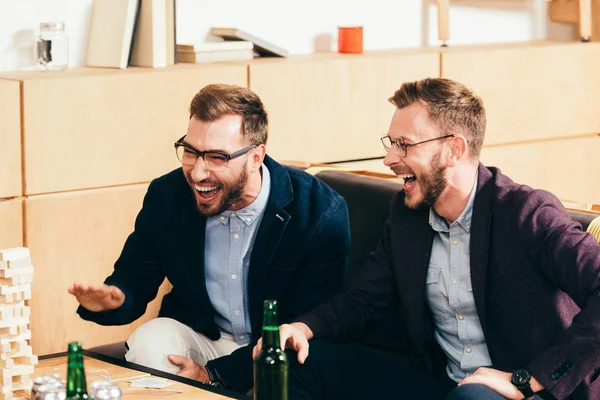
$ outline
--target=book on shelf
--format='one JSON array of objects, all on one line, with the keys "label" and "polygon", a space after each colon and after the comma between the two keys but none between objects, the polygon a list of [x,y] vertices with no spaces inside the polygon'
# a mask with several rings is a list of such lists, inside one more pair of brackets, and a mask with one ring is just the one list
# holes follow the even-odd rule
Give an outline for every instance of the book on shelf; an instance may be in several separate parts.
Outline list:
[{"label": "book on shelf", "polygon": [[222,41],[218,42],[199,42],[192,44],[188,44],[184,43],[180,44],[177,44],[177,52],[211,52],[228,51],[249,50],[253,50],[254,46],[253,42],[247,41]]},{"label": "book on shelf", "polygon": [[134,40],[133,45],[131,65],[136,66],[159,68],[174,64],[176,60],[175,29],[175,0],[141,0],[138,23]]},{"label": "book on shelf", "polygon": [[89,38],[86,59],[86,66],[121,68],[127,68],[131,60],[132,52],[132,42],[135,34],[140,0],[95,0],[93,4]]},{"label": "book on shelf", "polygon": [[182,51],[178,50],[177,55],[177,61],[181,63],[201,63],[225,61],[232,61],[254,59],[254,53],[252,49],[242,49],[240,50],[232,50],[210,51],[201,51],[197,52],[191,51]]},{"label": "book on shelf", "polygon": [[255,52],[261,56],[267,56],[286,57],[289,53],[288,51],[272,43],[257,37],[247,32],[234,28],[225,28],[215,27],[210,29],[210,34],[214,36],[220,37],[228,41],[249,41],[253,43]]}]

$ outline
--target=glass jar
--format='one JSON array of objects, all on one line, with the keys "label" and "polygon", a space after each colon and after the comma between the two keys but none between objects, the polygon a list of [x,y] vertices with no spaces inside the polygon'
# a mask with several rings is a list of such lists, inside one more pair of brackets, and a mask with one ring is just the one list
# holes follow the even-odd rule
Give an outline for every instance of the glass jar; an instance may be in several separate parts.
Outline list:
[{"label": "glass jar", "polygon": [[34,46],[36,64],[39,69],[46,70],[59,70],[66,69],[69,63],[68,50],[68,38],[65,32],[65,22],[45,22],[40,24],[40,33],[36,36]]}]

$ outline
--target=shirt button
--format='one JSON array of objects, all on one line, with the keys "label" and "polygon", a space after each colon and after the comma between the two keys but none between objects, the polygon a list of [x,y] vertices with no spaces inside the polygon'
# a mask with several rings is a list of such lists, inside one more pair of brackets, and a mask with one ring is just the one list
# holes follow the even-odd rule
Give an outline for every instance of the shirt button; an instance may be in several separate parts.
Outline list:
[{"label": "shirt button", "polygon": [[235,217],[236,215],[237,214],[233,213],[232,212],[231,217]]},{"label": "shirt button", "polygon": [[466,227],[468,229],[470,229],[470,224],[467,224]]},{"label": "shirt button", "polygon": [[466,347],[466,349],[465,349],[467,353],[471,353],[472,352],[472,348],[470,347]]},{"label": "shirt button", "polygon": [[220,218],[221,220],[225,220],[225,217],[221,216]]},{"label": "shirt button", "polygon": [[456,317],[460,320],[464,320],[464,315],[462,314],[460,314]]},{"label": "shirt button", "polygon": [[458,239],[457,241],[456,239],[451,242],[455,245],[459,244],[458,243]]},{"label": "shirt button", "polygon": [[233,235],[234,239],[239,239],[239,234],[235,234]]},{"label": "shirt button", "polygon": [[237,275],[235,274],[233,274],[232,273],[231,278],[235,280],[236,278],[237,280]]},{"label": "shirt button", "polygon": [[244,339],[245,337],[245,335],[240,335],[240,339]]},{"label": "shirt button", "polygon": [[237,317],[238,316],[240,315],[240,311],[239,310],[235,310],[234,313]]},{"label": "shirt button", "polygon": [[458,281],[456,280],[458,279],[454,279],[451,281],[453,285],[456,285]]}]

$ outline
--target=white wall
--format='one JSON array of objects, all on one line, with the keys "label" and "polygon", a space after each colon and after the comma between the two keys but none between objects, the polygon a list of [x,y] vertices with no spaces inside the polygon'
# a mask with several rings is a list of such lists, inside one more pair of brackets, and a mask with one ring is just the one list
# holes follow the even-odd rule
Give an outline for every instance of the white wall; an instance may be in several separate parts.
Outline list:
[{"label": "white wall", "polygon": [[[415,47],[425,44],[437,44],[437,31],[436,8],[432,0],[305,0],[301,1],[279,0],[177,0],[177,38],[180,43],[206,39],[209,28],[213,26],[238,27],[286,48],[293,54],[308,53],[316,51],[337,51],[337,25],[358,24],[364,25],[364,46],[366,50],[388,48]],[[575,26],[551,23],[547,18],[546,0],[453,0],[450,20],[451,44],[520,41],[545,38],[562,39],[575,39]],[[32,44],[40,21],[64,20],[70,41],[70,67],[83,65],[88,34],[92,0],[0,0],[0,71],[28,69],[34,65]]]}]

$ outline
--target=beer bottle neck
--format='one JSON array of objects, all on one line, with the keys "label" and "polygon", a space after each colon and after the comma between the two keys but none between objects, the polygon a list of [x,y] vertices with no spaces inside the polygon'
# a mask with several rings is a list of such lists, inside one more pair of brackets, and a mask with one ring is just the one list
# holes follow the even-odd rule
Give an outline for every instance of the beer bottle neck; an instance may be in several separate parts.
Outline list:
[{"label": "beer bottle neck", "polygon": [[66,393],[67,397],[70,397],[87,393],[87,388],[82,356],[81,352],[75,352],[73,353],[69,353],[68,358],[67,384]]},{"label": "beer bottle neck", "polygon": [[275,302],[270,302],[265,305],[264,309],[263,322],[263,347],[273,347],[280,348],[280,339],[277,316],[277,308]]}]

